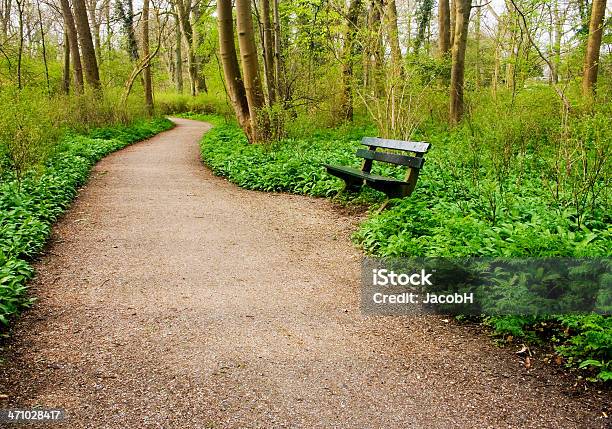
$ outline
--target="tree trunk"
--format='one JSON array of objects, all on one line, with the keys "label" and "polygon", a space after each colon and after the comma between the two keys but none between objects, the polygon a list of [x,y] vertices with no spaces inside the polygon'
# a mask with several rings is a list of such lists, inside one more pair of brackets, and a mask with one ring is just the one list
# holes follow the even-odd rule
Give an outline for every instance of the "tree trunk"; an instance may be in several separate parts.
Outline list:
[{"label": "tree trunk", "polygon": [[601,45],[603,30],[603,25],[606,6],[606,0],[593,0],[592,4],[591,15],[589,26],[589,34],[587,44],[587,48],[584,63],[582,90],[583,96],[589,98],[594,95],[597,78],[600,49]]},{"label": "tree trunk", "polygon": [[18,15],[19,40],[18,47],[17,72],[17,79],[18,89],[21,90],[22,88],[22,64],[24,41],[24,0],[16,0]]},{"label": "tree trunk", "polygon": [[[150,0],[143,0],[142,17],[142,47],[143,57],[146,58],[150,55],[149,36],[149,6]],[[149,115],[152,115],[154,109],[153,98],[152,78],[151,73],[151,66],[149,61],[144,67],[143,74],[144,86],[145,104]]]},{"label": "tree trunk", "polygon": [[41,43],[45,75],[47,90],[47,95],[50,96],[51,94],[51,87],[50,83],[49,70],[47,58],[47,53],[45,35],[43,24],[42,15],[40,7],[40,2],[37,0],[37,9],[39,20],[39,27],[41,34]]},{"label": "tree trunk", "polygon": [[358,18],[361,11],[361,0],[351,0],[348,13],[345,34],[343,52],[342,77],[343,90],[341,108],[342,119],[346,121],[353,121],[353,80],[354,46],[358,23]]},{"label": "tree trunk", "polygon": [[12,0],[3,0],[3,13],[0,17],[1,21],[1,35],[5,38],[7,37],[9,24],[11,15],[12,4]]},{"label": "tree trunk", "polygon": [[388,0],[386,11],[386,22],[391,54],[391,62],[393,70],[397,73],[403,71],[402,62],[402,55],[400,46],[397,15],[397,8],[395,0]]},{"label": "tree trunk", "polygon": [[62,86],[62,90],[67,96],[70,92],[70,51],[69,42],[68,38],[67,31],[64,31],[63,56],[63,65]]},{"label": "tree trunk", "polygon": [[414,53],[418,54],[421,46],[426,39],[427,30],[431,19],[432,10],[433,6],[433,0],[422,0],[419,4],[419,8],[417,12],[417,34],[414,40]]},{"label": "tree trunk", "polygon": [[383,12],[382,0],[371,0],[368,12],[368,20],[367,24],[368,38],[365,51],[365,63],[370,71],[369,75],[371,76],[367,83],[371,85],[374,91],[375,97],[381,97],[384,93],[383,57],[382,37],[381,26],[381,15]]},{"label": "tree trunk", "polygon": [[101,47],[100,30],[101,24],[100,20],[96,14],[97,4],[97,0],[88,0],[87,4],[90,23],[93,36],[95,50],[97,57],[98,64],[101,64],[102,60],[101,51]]},{"label": "tree trunk", "polygon": [[449,0],[439,0],[438,15],[438,23],[439,31],[438,48],[440,57],[444,57],[449,53],[450,47],[450,13]]},{"label": "tree trunk", "polygon": [[74,14],[75,21],[79,40],[82,54],[83,64],[85,71],[85,76],[88,83],[91,87],[97,90],[101,89],[99,73],[95,51],[89,24],[86,6],[84,0],[73,0]]},{"label": "tree trunk", "polygon": [[287,101],[284,86],[284,81],[282,73],[283,69],[282,47],[281,43],[282,37],[281,33],[279,9],[279,0],[272,0],[274,23],[274,54],[275,76],[275,80],[276,96],[278,100]]},{"label": "tree trunk", "polygon": [[60,3],[64,21],[65,29],[67,36],[67,42],[70,50],[70,54],[72,62],[74,87],[76,93],[83,93],[84,81],[82,67],[78,43],[78,38],[73,15],[69,4],[68,0],[60,0]]},{"label": "tree trunk", "polygon": [[254,142],[267,139],[268,127],[264,118],[261,118],[263,123],[261,125],[259,120],[261,108],[263,107],[264,103],[263,91],[260,77],[256,44],[251,12],[251,5],[250,0],[236,0],[236,10],[238,38],[240,50],[246,96],[248,103],[250,119]]},{"label": "tree trunk", "polygon": [[197,61],[196,54],[194,50],[193,39],[193,30],[190,19],[192,5],[191,4],[191,0],[176,0],[176,7],[179,20],[183,34],[187,43],[188,51],[187,55],[188,61],[188,69],[190,80],[190,93],[193,97],[197,95],[198,82],[197,81]]},{"label": "tree trunk", "polygon": [[249,108],[243,81],[242,81],[234,40],[234,35],[232,11],[232,0],[217,0],[217,16],[219,39],[219,47],[224,74],[225,82],[229,97],[237,117],[238,122],[250,141],[254,142],[250,120]]},{"label": "tree trunk", "polygon": [[175,68],[176,86],[178,94],[183,94],[184,88],[183,72],[182,43],[182,36],[178,16],[176,17],[175,34],[176,38],[175,59]]},{"label": "tree trunk", "polygon": [[454,45],[455,34],[456,22],[456,1],[458,0],[450,0],[450,9],[449,13],[450,29],[450,41],[449,39],[450,44],[449,48],[452,48]]},{"label": "tree trunk", "polygon": [[206,85],[206,81],[202,72],[204,64],[201,55],[198,54],[198,48],[200,44],[200,32],[197,23],[199,22],[201,15],[200,2],[197,2],[192,9],[193,20],[192,27],[193,34],[192,41],[193,46],[192,48],[195,55],[195,71],[196,87],[197,93],[208,92],[208,89]]},{"label": "tree trunk", "polygon": [[471,10],[471,0],[455,0],[456,5],[455,32],[454,42],[452,52],[452,61],[450,91],[450,122],[455,125],[461,120],[464,110],[464,83],[465,57],[470,10]]},{"label": "tree trunk", "polygon": [[273,31],[270,16],[270,7],[269,0],[261,0],[261,10],[263,30],[263,46],[264,50],[263,54],[264,62],[264,73],[266,89],[268,101],[268,105],[271,106],[275,103],[275,95],[274,84],[275,80],[274,73],[274,50]]}]

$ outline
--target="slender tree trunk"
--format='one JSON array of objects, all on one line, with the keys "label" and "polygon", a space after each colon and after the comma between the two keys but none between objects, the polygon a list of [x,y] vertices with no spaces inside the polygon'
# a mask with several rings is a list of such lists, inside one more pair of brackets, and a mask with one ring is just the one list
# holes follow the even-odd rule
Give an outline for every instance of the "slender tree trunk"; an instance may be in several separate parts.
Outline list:
[{"label": "slender tree trunk", "polygon": [[456,5],[455,32],[454,42],[452,52],[452,61],[450,91],[450,123],[457,124],[461,119],[464,112],[464,82],[465,60],[465,55],[470,12],[471,8],[471,0],[455,0]]},{"label": "slender tree trunk", "polygon": [[[482,7],[477,7],[476,9],[475,30],[475,65],[476,87],[480,90],[482,82],[481,69],[481,54],[481,27]],[[476,0],[478,6],[480,5],[480,1]]]},{"label": "slender tree trunk", "polygon": [[18,11],[18,19],[19,37],[18,50],[17,73],[17,77],[18,89],[21,90],[22,88],[22,64],[24,41],[24,0],[16,0],[17,7]]},{"label": "slender tree trunk", "polygon": [[[150,54],[149,29],[149,6],[150,0],[143,0],[142,17],[142,46],[143,58],[148,58]],[[154,108],[151,69],[150,61],[148,61],[143,70],[145,105],[150,116],[153,112]]]},{"label": "slender tree trunk", "polygon": [[366,59],[365,63],[370,70],[370,74],[371,78],[369,83],[371,83],[376,97],[381,97],[384,93],[383,54],[381,24],[381,16],[383,12],[383,7],[382,0],[372,0],[370,3],[367,26],[368,30],[368,39],[366,43]]},{"label": "slender tree trunk", "polygon": [[234,40],[234,33],[232,11],[232,0],[217,0],[217,16],[219,40],[219,47],[227,91],[239,123],[250,141],[254,143],[254,138],[250,120],[249,107],[237,57]]},{"label": "slender tree trunk", "polygon": [[260,124],[261,109],[264,104],[264,100],[262,86],[260,77],[258,59],[252,20],[250,0],[236,0],[236,11],[238,38],[244,76],[244,85],[249,108],[249,113],[254,141],[266,140],[268,131],[268,126],[263,116]]},{"label": "slender tree trunk", "polygon": [[561,41],[562,33],[562,27],[561,14],[559,8],[559,0],[554,1],[553,11],[552,34],[553,32],[552,50],[551,48],[553,59],[553,67],[551,70],[551,81],[555,84],[559,83],[560,60]]},{"label": "slender tree trunk", "polygon": [[452,48],[454,45],[455,34],[456,24],[456,14],[457,16],[456,4],[457,0],[450,0],[450,12],[449,10],[450,18],[450,47]]},{"label": "slender tree trunk", "polygon": [[593,0],[592,5],[589,27],[589,34],[587,44],[587,48],[584,62],[584,66],[582,88],[583,96],[589,98],[594,95],[597,78],[599,58],[601,44],[603,31],[603,27],[606,5],[606,0]]},{"label": "slender tree trunk", "polygon": [[47,57],[46,43],[41,11],[40,6],[40,2],[37,0],[37,9],[39,20],[39,26],[41,34],[41,38],[43,61],[44,65],[45,75],[47,90],[47,95],[50,96],[51,94],[51,88],[50,84],[49,71]]},{"label": "slender tree trunk", "polygon": [[202,57],[198,53],[198,48],[200,44],[200,33],[198,24],[201,16],[200,2],[197,2],[192,11],[193,19],[192,29],[193,33],[192,43],[193,45],[193,51],[195,54],[195,76],[197,93],[208,92],[205,78],[203,74],[203,69],[204,65]]},{"label": "slender tree trunk", "polygon": [[78,43],[78,38],[73,15],[69,4],[68,0],[60,0],[60,4],[63,16],[66,35],[67,33],[67,42],[70,50],[70,54],[72,62],[74,87],[76,93],[83,93],[84,81],[82,67]]},{"label": "slender tree trunk", "polygon": [[8,33],[8,28],[10,20],[11,14],[12,4],[12,0],[3,0],[4,2],[3,14],[0,16],[1,20],[1,35],[5,38],[7,37]]},{"label": "slender tree trunk", "polygon": [[64,31],[63,46],[63,65],[62,86],[62,90],[67,96],[70,92],[70,49],[67,31]]},{"label": "slender tree trunk", "polygon": [[193,42],[193,28],[190,19],[192,5],[191,4],[191,0],[176,0],[176,7],[179,20],[183,34],[187,43],[188,51],[187,55],[188,63],[188,69],[190,80],[190,93],[192,96],[196,96],[198,87],[197,76],[197,60]]},{"label": "slender tree trunk", "polygon": [[95,50],[88,20],[86,5],[84,0],[73,0],[74,14],[75,21],[82,54],[83,64],[85,71],[85,76],[88,83],[91,87],[97,90],[101,89],[100,79]]},{"label": "slender tree trunk", "polygon": [[176,38],[175,57],[175,68],[176,86],[178,94],[183,94],[184,88],[183,72],[182,41],[182,36],[178,16],[176,17],[175,34]]},{"label": "slender tree trunk", "polygon": [[353,121],[353,68],[355,51],[354,46],[358,23],[358,19],[361,11],[361,0],[351,0],[348,13],[344,41],[343,53],[342,76],[343,88],[341,110],[343,120],[348,121]]},{"label": "slender tree trunk", "polygon": [[438,49],[440,57],[448,55],[450,48],[450,13],[449,0],[439,0],[438,9],[438,24],[439,30]]},{"label": "slender tree trunk", "polygon": [[278,0],[272,0],[273,13],[274,19],[274,55],[275,77],[276,98],[285,102],[286,101],[286,94],[283,86],[284,84],[283,73],[282,42],[282,36],[281,32],[279,8]]},{"label": "slender tree trunk", "polygon": [[265,84],[267,93],[268,103],[271,107],[275,102],[275,93],[274,84],[275,80],[274,73],[274,49],[273,30],[270,18],[270,7],[269,0],[261,0],[261,11],[263,29],[264,67]]},{"label": "slender tree trunk", "polygon": [[97,60],[98,64],[102,63],[101,49],[100,30],[101,24],[96,12],[97,6],[97,0],[88,0],[87,5],[90,23],[94,42],[95,50],[97,56]]},{"label": "slender tree trunk", "polygon": [[397,16],[397,8],[395,0],[388,0],[386,7],[386,21],[387,33],[389,41],[391,57],[391,65],[394,78],[400,77],[403,73],[403,62],[399,39],[398,23]]}]

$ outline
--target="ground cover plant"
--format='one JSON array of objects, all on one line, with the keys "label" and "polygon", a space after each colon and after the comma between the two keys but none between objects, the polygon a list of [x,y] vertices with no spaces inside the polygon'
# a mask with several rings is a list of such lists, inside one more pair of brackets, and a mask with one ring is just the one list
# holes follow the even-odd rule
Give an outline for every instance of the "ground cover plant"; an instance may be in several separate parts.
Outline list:
[{"label": "ground cover plant", "polygon": [[78,190],[87,180],[91,167],[104,156],[137,141],[145,139],[170,128],[173,124],[165,118],[156,120],[140,121],[128,126],[113,126],[93,130],[87,135],[71,134],[62,139],[60,143],[54,145],[47,157],[42,163],[18,176],[11,170],[6,170],[1,178],[0,185],[0,329],[5,330],[12,317],[31,304],[33,299],[27,295],[26,283],[33,275],[31,261],[42,249],[50,233],[51,226],[66,209],[74,198]]}]

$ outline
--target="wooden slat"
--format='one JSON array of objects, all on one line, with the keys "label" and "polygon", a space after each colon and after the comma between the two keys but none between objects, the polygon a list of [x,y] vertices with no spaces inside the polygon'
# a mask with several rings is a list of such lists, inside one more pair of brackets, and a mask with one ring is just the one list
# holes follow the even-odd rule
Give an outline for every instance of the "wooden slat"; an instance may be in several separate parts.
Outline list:
[{"label": "wooden slat", "polygon": [[358,149],[356,155],[357,156],[366,159],[373,160],[390,163],[398,165],[402,165],[407,166],[411,168],[421,168],[424,163],[424,158],[413,157],[405,155],[383,152],[379,152],[363,149]]},{"label": "wooden slat", "polygon": [[372,137],[364,137],[362,140],[362,144],[366,146],[374,147],[378,147],[392,149],[415,152],[418,153],[426,153],[429,149],[431,145],[425,142],[419,142],[405,141],[384,139]]}]

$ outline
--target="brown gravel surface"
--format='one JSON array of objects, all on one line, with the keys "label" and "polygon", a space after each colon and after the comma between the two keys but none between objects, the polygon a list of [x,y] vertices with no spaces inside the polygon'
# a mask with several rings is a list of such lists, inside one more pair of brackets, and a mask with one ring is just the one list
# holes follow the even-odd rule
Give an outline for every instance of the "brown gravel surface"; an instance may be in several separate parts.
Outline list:
[{"label": "brown gravel surface", "polygon": [[486,336],[439,318],[364,317],[359,310],[360,253],[348,240],[357,220],[340,212],[324,199],[246,191],[214,176],[200,164],[197,142],[210,125],[176,118],[177,128],[104,158],[95,168],[91,179],[69,211],[55,227],[51,244],[36,266],[38,274],[31,287],[39,302],[17,322],[12,338],[5,345],[0,392],[9,396],[2,407],[58,406],[67,410],[68,421],[44,427],[97,428],[269,428],[273,427],[338,428],[564,428],[605,427],[606,393],[580,392],[535,359],[529,370],[512,351],[497,349]]}]

